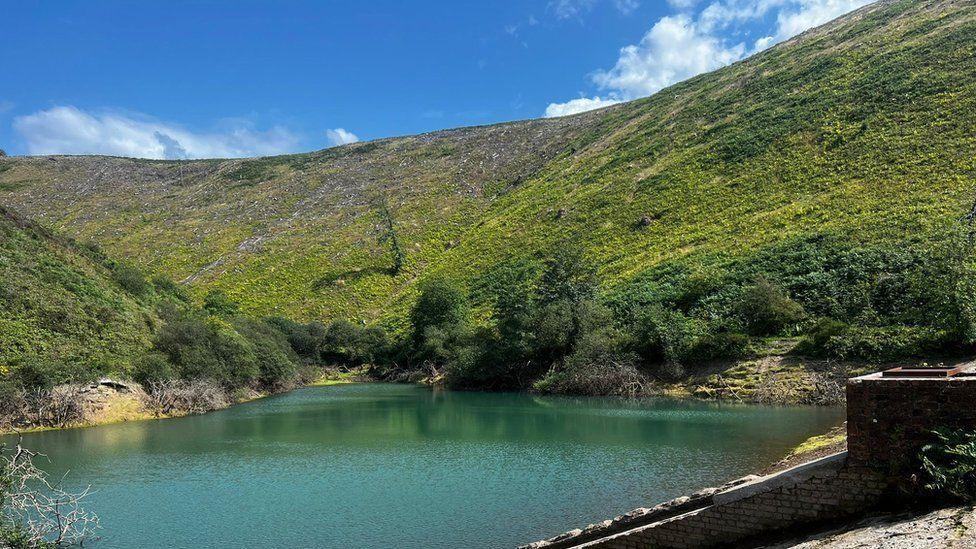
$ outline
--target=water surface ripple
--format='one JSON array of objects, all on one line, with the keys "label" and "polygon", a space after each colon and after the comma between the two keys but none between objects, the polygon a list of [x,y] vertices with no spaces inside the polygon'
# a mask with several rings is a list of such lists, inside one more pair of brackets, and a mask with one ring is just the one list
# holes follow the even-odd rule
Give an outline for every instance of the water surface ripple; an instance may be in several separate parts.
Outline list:
[{"label": "water surface ripple", "polygon": [[638,401],[436,391],[409,385],[364,384],[303,389],[203,416],[30,434],[23,441],[51,458],[46,468],[55,476],[69,470],[69,483],[92,484],[96,491],[88,505],[102,517],[102,540],[92,546],[103,549],[270,547],[305,548],[454,548],[511,547],[747,474],[773,462],[801,441],[842,421],[842,410],[835,408],[781,408],[660,399]]}]

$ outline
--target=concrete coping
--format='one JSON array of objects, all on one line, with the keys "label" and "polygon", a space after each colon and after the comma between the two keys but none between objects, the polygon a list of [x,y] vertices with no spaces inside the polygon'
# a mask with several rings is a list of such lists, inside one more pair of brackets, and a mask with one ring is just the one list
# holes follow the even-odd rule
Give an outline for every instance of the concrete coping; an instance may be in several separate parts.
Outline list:
[{"label": "concrete coping", "polygon": [[925,382],[971,382],[976,381],[976,361],[969,361],[967,362],[950,364],[946,367],[961,367],[962,371],[958,374],[953,376],[892,376],[885,377],[882,372],[876,372],[848,379],[849,383],[857,383],[867,381],[893,382],[898,383]]},{"label": "concrete coping", "polygon": [[822,473],[837,471],[845,463],[847,456],[846,450],[808,462],[804,463],[783,471],[771,474],[715,494],[712,497],[714,505],[723,505],[783,487],[796,485]]}]

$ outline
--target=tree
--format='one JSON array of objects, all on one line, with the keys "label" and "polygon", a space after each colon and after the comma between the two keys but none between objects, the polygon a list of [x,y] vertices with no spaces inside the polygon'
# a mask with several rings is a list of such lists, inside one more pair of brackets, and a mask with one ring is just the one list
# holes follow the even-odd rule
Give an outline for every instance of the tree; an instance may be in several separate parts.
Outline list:
[{"label": "tree", "polygon": [[38,454],[21,446],[20,442],[9,451],[0,445],[0,546],[37,547],[57,547],[79,545],[99,527],[98,517],[81,506],[90,491],[90,487],[78,493],[67,492],[58,484],[51,484],[45,473],[34,465],[33,461]]},{"label": "tree", "polygon": [[538,284],[538,298],[541,305],[562,300],[567,300],[576,303],[592,298],[597,292],[599,285],[596,266],[586,256],[582,247],[572,241],[567,240],[557,244],[545,262],[545,266]]},{"label": "tree", "polygon": [[450,279],[440,276],[436,276],[423,281],[420,286],[420,294],[410,313],[411,324],[417,337],[422,337],[425,330],[431,327],[443,327],[449,325],[463,323],[466,318],[467,310],[467,297],[462,289]]},{"label": "tree", "polygon": [[389,243],[392,260],[392,266],[390,270],[394,276],[401,272],[405,259],[405,254],[400,245],[394,217],[389,207],[385,194],[378,194],[374,200],[374,205],[381,220],[382,226],[382,233],[379,239],[380,244]]},{"label": "tree", "polygon": [[760,336],[775,335],[790,327],[798,324],[803,318],[805,314],[803,308],[795,302],[781,289],[762,276],[755,278],[754,284],[745,289],[737,305],[739,314],[748,332],[753,335]]}]

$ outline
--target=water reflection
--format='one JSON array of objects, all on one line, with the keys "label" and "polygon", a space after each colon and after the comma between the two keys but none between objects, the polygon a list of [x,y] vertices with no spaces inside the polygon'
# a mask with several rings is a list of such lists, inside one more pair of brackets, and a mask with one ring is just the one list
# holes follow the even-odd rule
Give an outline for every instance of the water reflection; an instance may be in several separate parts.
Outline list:
[{"label": "water reflection", "polygon": [[412,386],[371,384],[305,389],[204,416],[29,435],[24,441],[50,455],[54,475],[70,469],[73,481],[94,484],[99,491],[92,502],[107,529],[101,547],[226,547],[229,539],[246,546],[390,547],[499,547],[524,542],[751,472],[773,461],[798,442],[842,420],[839,409],[761,407],[660,399],[640,401],[432,391]]}]

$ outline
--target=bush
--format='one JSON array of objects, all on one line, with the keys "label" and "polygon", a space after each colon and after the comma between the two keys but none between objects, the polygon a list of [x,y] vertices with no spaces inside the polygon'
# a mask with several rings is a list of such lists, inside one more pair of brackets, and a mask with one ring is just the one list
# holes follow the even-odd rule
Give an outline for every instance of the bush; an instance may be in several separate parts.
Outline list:
[{"label": "bush", "polygon": [[420,286],[420,295],[410,311],[410,321],[416,340],[420,343],[428,329],[432,327],[443,328],[450,325],[457,325],[465,323],[467,319],[467,297],[462,289],[454,282],[444,277],[433,277],[422,282]]},{"label": "bush", "polygon": [[630,338],[629,343],[631,349],[647,364],[658,364],[666,362],[679,362],[684,359],[694,339],[697,327],[694,321],[681,312],[668,309],[656,305],[641,310],[629,327]]},{"label": "bush", "polygon": [[229,404],[229,399],[225,390],[213,382],[201,380],[192,381],[180,380],[171,380],[151,383],[146,389],[145,408],[157,416],[166,415],[198,414],[224,408]]},{"label": "bush", "polygon": [[779,288],[771,283],[764,277],[759,276],[753,285],[745,289],[737,305],[738,314],[750,335],[765,336],[778,334],[789,328],[795,328],[804,317],[804,312],[802,307],[791,299]]},{"label": "bush", "polygon": [[932,353],[941,352],[951,347],[945,332],[929,327],[903,326],[852,326],[841,333],[829,337],[824,346],[824,355],[843,360],[860,360],[874,362],[886,362],[908,357],[923,357]]},{"label": "bush", "polygon": [[112,274],[114,280],[126,291],[132,295],[137,297],[141,297],[147,294],[150,289],[150,285],[142,271],[136,267],[123,263],[119,263],[114,266]]},{"label": "bush", "polygon": [[842,322],[828,318],[823,318],[818,320],[799,343],[793,351],[797,354],[813,357],[826,357],[831,356],[834,338],[841,338],[848,332],[848,325]]},{"label": "bush", "polygon": [[704,362],[716,360],[742,358],[746,353],[750,339],[745,335],[740,333],[724,331],[706,333],[698,337],[686,351],[683,356],[683,363],[689,363]]},{"label": "bush", "polygon": [[281,317],[275,317],[267,320],[285,335],[293,350],[302,358],[309,362],[318,362],[321,358],[321,352],[327,329],[321,322],[314,322],[303,324]]},{"label": "bush", "polygon": [[936,495],[946,497],[965,502],[976,502],[976,432],[963,430],[937,430],[932,433],[938,441],[923,447],[920,454],[923,485],[925,490]]},{"label": "bush", "polygon": [[337,320],[330,324],[321,341],[321,358],[329,363],[348,365],[360,365],[369,361],[371,351],[367,346],[365,339],[365,328],[346,320]]},{"label": "bush", "polygon": [[258,381],[266,388],[273,390],[281,390],[294,386],[298,371],[297,365],[298,357],[290,345],[286,336],[273,325],[267,322],[249,319],[239,318],[234,321],[234,326],[237,331],[247,342],[256,359],[258,367]]},{"label": "bush", "polygon": [[157,275],[152,280],[152,284],[158,294],[165,297],[172,299],[181,303],[189,303],[189,298],[184,289],[168,277],[161,275]]},{"label": "bush", "polygon": [[67,384],[87,383],[96,379],[100,373],[101,365],[97,357],[86,360],[75,360],[63,362],[42,357],[27,357],[13,364],[8,375],[11,380],[23,389],[48,391],[58,385]]},{"label": "bush", "polygon": [[582,247],[573,241],[564,241],[557,244],[545,261],[544,268],[539,280],[537,290],[537,300],[541,305],[563,300],[567,300],[574,303],[590,299],[595,296],[599,287],[599,280],[595,264],[587,258]]},{"label": "bush", "polygon": [[243,387],[256,381],[260,372],[258,361],[253,349],[244,338],[225,322],[212,318],[206,320],[194,317],[187,317],[166,324],[158,333],[154,342],[155,350],[165,355],[175,367],[179,376],[185,379],[211,379],[231,388]]},{"label": "bush", "polygon": [[217,289],[210,289],[204,298],[203,309],[212,315],[223,316],[232,316],[238,314],[239,310],[238,304],[229,297],[224,291]]},{"label": "bush", "polygon": [[151,353],[144,356],[137,360],[133,366],[131,374],[132,379],[141,385],[146,388],[156,383],[164,382],[175,378],[175,372],[173,367],[165,355],[157,353]]},{"label": "bush", "polygon": [[548,374],[534,384],[534,389],[540,392],[585,395],[640,396],[648,393],[648,383],[635,367],[637,356],[620,351],[622,335],[612,328],[607,328],[589,332],[580,339],[576,348],[561,366],[552,368]]}]

